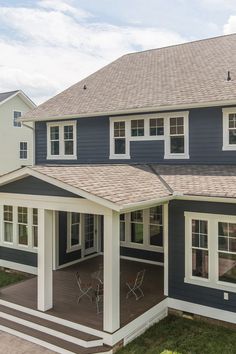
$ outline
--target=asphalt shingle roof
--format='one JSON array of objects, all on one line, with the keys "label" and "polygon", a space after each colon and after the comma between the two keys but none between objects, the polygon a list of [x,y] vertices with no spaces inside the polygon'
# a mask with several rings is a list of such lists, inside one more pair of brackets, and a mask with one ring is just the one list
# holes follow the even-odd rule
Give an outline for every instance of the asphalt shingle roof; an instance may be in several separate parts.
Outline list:
[{"label": "asphalt shingle roof", "polygon": [[[201,104],[212,102],[236,100],[236,34],[233,34],[184,44],[125,55],[49,100],[24,116],[24,118],[42,119],[42,118],[67,116],[110,113],[123,112],[135,109],[143,109],[167,107],[182,105]],[[227,74],[230,70],[232,80],[227,82]]]},{"label": "asphalt shingle roof", "polygon": [[204,196],[213,197],[236,198],[236,166],[230,165],[225,166],[211,165],[131,165],[126,164],[122,165],[76,165],[60,166],[54,165],[29,167],[35,171],[71,186],[92,194],[103,199],[121,206],[142,203],[170,197],[173,195]]},{"label": "asphalt shingle roof", "polygon": [[15,91],[0,93],[0,102],[2,102],[8,98],[12,96],[18,92],[18,90]]}]

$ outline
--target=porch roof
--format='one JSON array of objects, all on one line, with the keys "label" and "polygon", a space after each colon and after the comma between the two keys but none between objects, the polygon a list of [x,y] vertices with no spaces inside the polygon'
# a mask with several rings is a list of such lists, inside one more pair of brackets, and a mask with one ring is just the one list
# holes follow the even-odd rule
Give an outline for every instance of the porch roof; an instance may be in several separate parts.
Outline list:
[{"label": "porch roof", "polygon": [[0,185],[6,184],[18,179],[30,175],[50,183],[109,208],[119,211],[148,206],[159,202],[163,202],[175,198],[189,196],[196,197],[223,198],[231,199],[236,198],[236,166],[230,165],[164,165],[152,164],[148,165],[108,164],[92,165],[85,164],[81,165],[49,165],[29,167],[21,169],[0,177]]}]

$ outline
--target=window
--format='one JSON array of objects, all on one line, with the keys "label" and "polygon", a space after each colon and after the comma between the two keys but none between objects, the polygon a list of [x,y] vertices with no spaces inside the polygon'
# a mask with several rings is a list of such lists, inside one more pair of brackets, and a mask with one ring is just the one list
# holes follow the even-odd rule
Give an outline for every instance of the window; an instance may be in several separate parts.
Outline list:
[{"label": "window", "polygon": [[148,209],[140,210],[123,214],[120,214],[120,239],[121,245],[128,248],[143,249],[158,252],[164,252],[163,246],[164,240],[164,228],[163,221],[164,215],[163,211],[164,209],[162,205],[160,205]]},{"label": "window", "polygon": [[236,223],[218,222],[218,258],[219,276],[219,280],[225,282],[236,283]]},{"label": "window", "polygon": [[150,136],[163,136],[164,134],[164,119],[162,118],[153,118],[155,119],[150,119],[150,128],[149,126],[150,132]]},{"label": "window", "polygon": [[28,157],[28,148],[27,144],[28,146],[27,142],[20,142],[20,159],[27,159]]},{"label": "window", "polygon": [[33,209],[33,214],[32,227],[33,243],[33,247],[36,248],[38,247],[38,209],[33,208],[35,209]]},{"label": "window", "polygon": [[20,121],[19,123],[17,120],[17,119],[21,117],[21,112],[17,111],[14,111],[13,114],[13,126],[16,127],[20,127],[22,126]]},{"label": "window", "polygon": [[223,110],[223,150],[236,150],[236,108],[226,108],[224,109]]},{"label": "window", "polygon": [[79,213],[71,212],[72,213],[67,213],[68,230],[67,235],[67,251],[72,251],[76,249],[78,249],[78,247],[80,244],[80,238],[81,230],[80,226],[81,222],[80,221],[81,217]]},{"label": "window", "polygon": [[203,213],[199,213],[185,212],[185,282],[197,285],[228,291],[232,291],[236,292],[236,216],[228,215],[223,215]]},{"label": "window", "polygon": [[[142,141],[164,141],[151,146],[153,146],[155,151],[162,151],[164,142],[164,159],[189,159],[189,136],[188,121],[189,111],[182,111],[180,112],[168,112],[138,115],[122,116],[122,119],[118,117],[110,117],[110,159],[130,159],[130,151],[132,146],[134,152],[137,145],[132,142]],[[147,145],[144,144],[144,149],[146,152]],[[140,144],[138,149],[142,149],[141,144]]]},{"label": "window", "polygon": [[18,241],[19,245],[28,245],[28,211],[26,207],[18,207]]},{"label": "window", "polygon": [[208,278],[208,226],[207,221],[203,220],[197,220],[193,219],[192,222],[192,275],[197,277]]},{"label": "window", "polygon": [[155,206],[157,207],[150,208],[149,217],[149,229],[150,245],[154,246],[158,246],[163,247],[163,227],[162,210],[162,206]]},{"label": "window", "polygon": [[118,121],[116,120],[111,122],[110,127],[110,158],[116,159],[123,158],[129,158],[129,145],[127,139],[127,122],[125,121]]},{"label": "window", "polygon": [[11,206],[4,206],[4,241],[7,242],[12,243],[13,241],[13,207]]},{"label": "window", "polygon": [[121,214],[120,217],[120,241],[125,241],[125,214]]},{"label": "window", "polygon": [[170,118],[170,153],[173,154],[183,154],[184,152],[184,121],[183,117],[178,117],[174,118]]},{"label": "window", "polygon": [[141,120],[131,120],[131,136],[133,137],[144,136],[144,119],[139,119]]},{"label": "window", "polygon": [[52,123],[47,123],[47,134],[48,138],[47,145],[48,143],[47,152],[47,159],[77,159],[76,152],[76,121],[72,122],[61,122],[56,124]]},{"label": "window", "polygon": [[143,243],[143,211],[141,210],[137,211],[135,211],[131,213],[131,242],[136,243]]},{"label": "window", "polygon": [[2,231],[3,229],[3,236],[1,240],[2,244],[7,243],[9,247],[18,249],[21,248],[27,248],[28,251],[35,252],[38,245],[38,209],[34,208],[33,209],[25,207],[4,205],[2,211],[3,215],[0,215],[0,220],[3,220]]}]

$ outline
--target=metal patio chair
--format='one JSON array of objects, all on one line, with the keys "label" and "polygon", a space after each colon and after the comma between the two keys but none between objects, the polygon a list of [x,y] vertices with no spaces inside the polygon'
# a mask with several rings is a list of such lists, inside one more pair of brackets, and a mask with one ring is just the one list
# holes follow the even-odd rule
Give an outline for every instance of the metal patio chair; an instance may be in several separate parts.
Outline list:
[{"label": "metal patio chair", "polygon": [[[97,314],[100,314],[102,311],[102,307],[101,309],[102,303],[103,305],[103,299],[104,293],[103,284],[99,282],[97,285],[97,288],[95,292],[95,298],[96,304]],[[101,303],[101,306],[100,305]]]},{"label": "metal patio chair", "polygon": [[81,278],[79,272],[76,272],[75,277],[76,277],[76,281],[80,292],[80,294],[77,299],[77,303],[79,303],[82,297],[84,297],[84,296],[89,298],[92,303],[93,300],[92,295],[90,293],[92,289],[92,284],[90,283],[83,283],[81,280]]},{"label": "metal patio chair", "polygon": [[132,294],[135,296],[136,300],[138,300],[143,297],[144,297],[144,295],[143,291],[141,287],[142,287],[146,270],[145,269],[143,270],[138,272],[135,279],[127,282],[126,283],[129,289],[128,293],[127,291],[126,299],[128,299],[129,295]]}]

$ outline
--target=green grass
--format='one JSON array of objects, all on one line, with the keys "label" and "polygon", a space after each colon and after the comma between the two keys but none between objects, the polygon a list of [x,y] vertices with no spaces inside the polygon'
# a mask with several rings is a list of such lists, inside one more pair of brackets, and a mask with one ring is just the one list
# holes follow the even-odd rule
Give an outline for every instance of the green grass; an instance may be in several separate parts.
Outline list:
[{"label": "green grass", "polygon": [[120,354],[236,354],[236,330],[231,329],[195,320],[189,320],[174,316],[169,316],[152,327],[144,334],[132,342],[118,352]]},{"label": "green grass", "polygon": [[26,279],[26,276],[24,274],[20,273],[9,273],[1,270],[0,273],[0,288],[20,281]]}]

